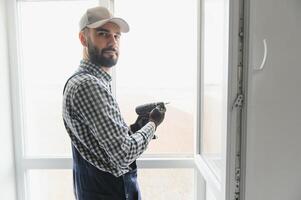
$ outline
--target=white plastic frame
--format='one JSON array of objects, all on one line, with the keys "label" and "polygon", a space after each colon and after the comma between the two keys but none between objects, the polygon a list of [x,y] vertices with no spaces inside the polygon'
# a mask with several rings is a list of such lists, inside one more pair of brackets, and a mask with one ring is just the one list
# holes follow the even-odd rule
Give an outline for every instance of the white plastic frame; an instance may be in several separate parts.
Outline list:
[{"label": "white plastic frame", "polygon": [[[23,128],[21,99],[22,95],[22,89],[20,83],[20,70],[19,72],[20,54],[18,48],[19,41],[18,32],[17,2],[22,0],[18,0],[13,1],[9,0],[7,3],[7,9],[10,16],[8,20],[9,51],[11,90],[13,110],[13,126],[15,153],[17,192],[18,200],[28,200],[27,196],[26,181],[26,171],[30,169],[71,169],[72,163],[71,158],[24,158],[24,154],[23,136],[22,132]],[[210,184],[210,187],[217,193],[224,195],[227,200],[233,199],[234,184],[235,148],[236,140],[235,142],[236,113],[229,110],[228,117],[227,153],[228,158],[226,163],[225,186],[224,189],[200,154],[201,123],[197,123],[197,130],[195,134],[195,155],[190,157],[179,155],[171,157],[143,157],[138,160],[138,164],[140,168],[191,168],[196,170],[195,177],[196,192],[195,199],[199,200],[201,199],[205,200],[205,196],[206,184]],[[230,105],[236,96],[237,84],[235,80],[237,72],[236,68],[237,64],[237,49],[238,33],[237,33],[239,10],[238,5],[240,0],[228,1],[229,5],[229,72],[229,92],[228,101]],[[197,75],[198,81],[198,110],[196,118],[198,122],[202,122],[203,94],[201,89],[203,79],[202,77],[203,73],[202,44],[203,39],[202,28],[203,21],[202,12],[203,7],[202,5],[203,1],[199,0],[197,5],[198,9],[198,71]],[[114,0],[100,0],[100,5],[108,7],[112,12],[114,9]]]},{"label": "white plastic frame", "polygon": [[[228,101],[227,110],[227,121],[226,150],[225,154],[226,158],[225,169],[223,172],[221,182],[216,176],[201,154],[201,149],[203,114],[203,100],[204,96],[202,88],[204,84],[203,80],[204,80],[203,46],[204,36],[203,32],[204,28],[204,18],[203,13],[204,5],[204,0],[201,0],[198,5],[200,22],[198,24],[198,34],[199,38],[198,45],[198,87],[198,107],[197,118],[199,123],[197,124],[196,145],[196,154],[194,160],[197,171],[202,175],[204,182],[199,184],[204,188],[199,188],[199,189],[206,192],[206,185],[209,185],[215,194],[217,199],[226,200],[230,200],[234,199],[236,183],[235,178],[236,153],[238,141],[237,140],[237,128],[239,122],[240,124],[239,111],[236,109],[232,110],[232,105],[237,96],[238,88],[238,78],[237,78],[239,62],[239,32],[240,12],[242,12],[242,8],[243,0],[224,0],[228,6],[228,14],[229,18],[227,19],[229,24],[228,31],[228,86],[227,103]],[[206,200],[206,195],[202,194],[198,194],[199,199]],[[198,181],[202,182],[202,180]]]}]

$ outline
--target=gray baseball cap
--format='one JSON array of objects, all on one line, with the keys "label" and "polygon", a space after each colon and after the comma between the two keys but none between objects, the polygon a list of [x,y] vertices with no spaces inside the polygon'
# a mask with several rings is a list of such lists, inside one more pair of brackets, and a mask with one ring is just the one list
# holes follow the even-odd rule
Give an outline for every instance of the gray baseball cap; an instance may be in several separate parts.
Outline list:
[{"label": "gray baseball cap", "polygon": [[129,26],[127,22],[121,18],[114,17],[107,8],[98,6],[98,7],[89,8],[81,18],[79,24],[80,31],[87,27],[90,28],[96,28],[100,27],[109,22],[110,22],[114,23],[120,27],[120,31],[125,33],[128,32],[129,32]]}]

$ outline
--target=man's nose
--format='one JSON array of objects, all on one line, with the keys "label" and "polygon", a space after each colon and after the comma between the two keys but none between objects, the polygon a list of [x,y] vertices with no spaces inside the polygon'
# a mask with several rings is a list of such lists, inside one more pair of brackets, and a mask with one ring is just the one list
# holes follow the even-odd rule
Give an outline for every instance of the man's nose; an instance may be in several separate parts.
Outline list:
[{"label": "man's nose", "polygon": [[109,34],[108,38],[109,44],[114,46],[118,44],[118,41],[114,34]]}]

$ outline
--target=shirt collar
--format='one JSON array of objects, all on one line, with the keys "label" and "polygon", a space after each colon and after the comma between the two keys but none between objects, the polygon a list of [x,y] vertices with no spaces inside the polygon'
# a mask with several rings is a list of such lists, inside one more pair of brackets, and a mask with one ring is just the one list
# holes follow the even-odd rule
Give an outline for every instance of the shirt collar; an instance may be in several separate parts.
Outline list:
[{"label": "shirt collar", "polygon": [[105,81],[110,82],[112,80],[111,76],[100,67],[94,64],[88,60],[83,60],[85,59],[81,60],[80,64],[80,68],[83,68],[81,69],[86,70],[90,72],[94,75],[99,78],[103,78]]}]

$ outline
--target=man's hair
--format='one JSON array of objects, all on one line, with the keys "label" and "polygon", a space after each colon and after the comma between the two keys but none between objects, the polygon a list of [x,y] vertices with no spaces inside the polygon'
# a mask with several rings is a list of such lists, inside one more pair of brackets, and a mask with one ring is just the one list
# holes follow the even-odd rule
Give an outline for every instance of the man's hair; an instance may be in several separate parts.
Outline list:
[{"label": "man's hair", "polygon": [[88,36],[89,28],[85,27],[81,32],[83,32],[84,35],[87,39]]},{"label": "man's hair", "polygon": [[[89,36],[88,34],[89,30],[86,26],[82,31],[81,29],[81,34],[82,32],[84,37],[85,37],[86,42],[87,46],[89,42]],[[89,59],[88,46],[85,47],[84,45],[83,48],[83,58],[85,59]]]}]

